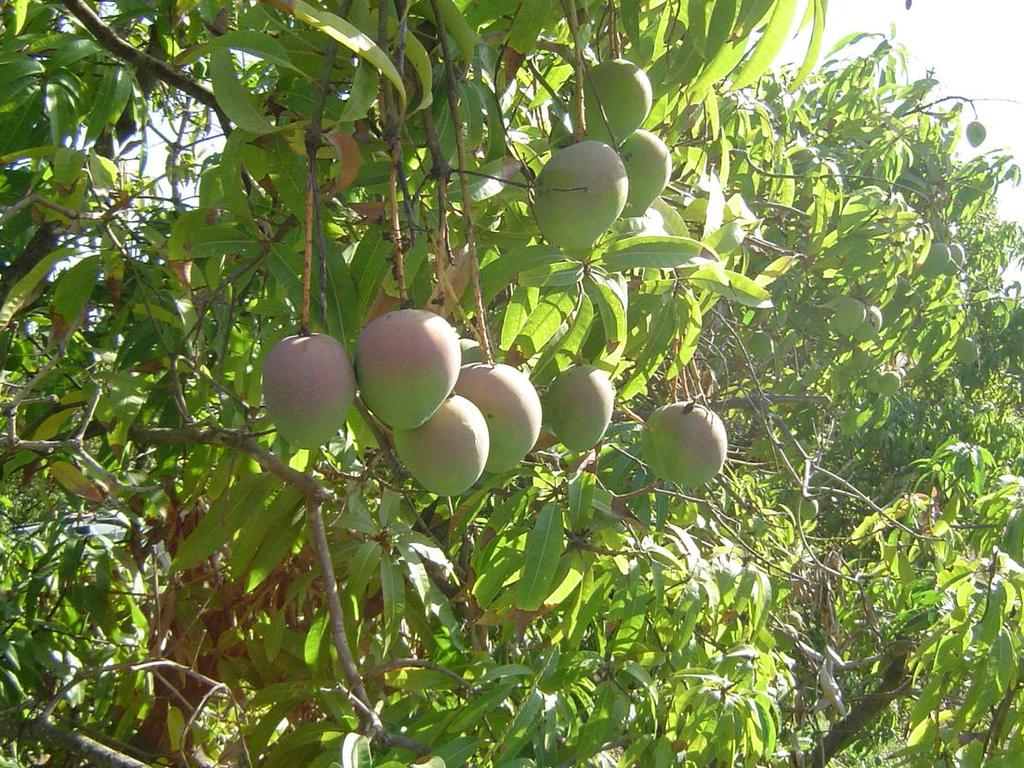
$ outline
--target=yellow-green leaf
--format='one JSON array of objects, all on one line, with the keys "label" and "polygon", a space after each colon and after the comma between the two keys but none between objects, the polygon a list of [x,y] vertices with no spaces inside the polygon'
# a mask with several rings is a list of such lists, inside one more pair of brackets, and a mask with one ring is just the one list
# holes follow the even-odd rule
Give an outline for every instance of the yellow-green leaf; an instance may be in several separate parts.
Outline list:
[{"label": "yellow-green leaf", "polygon": [[281,0],[277,5],[284,8],[296,18],[320,30],[377,68],[394,86],[404,107],[407,97],[401,77],[392,61],[385,53],[371,38],[349,22],[335,14],[318,9],[300,0]]},{"label": "yellow-green leaf", "polygon": [[105,494],[97,485],[87,478],[84,474],[71,464],[65,461],[58,461],[50,465],[49,470],[50,476],[72,493],[90,501],[99,502],[103,501]]},{"label": "yellow-green leaf", "polygon": [[252,98],[239,79],[233,60],[232,54],[226,49],[214,50],[210,58],[210,72],[214,93],[218,103],[230,119],[239,127],[253,134],[260,135],[274,131],[274,126],[253,102]]},{"label": "yellow-green leaf", "polygon": [[552,590],[552,584],[564,546],[562,513],[559,504],[547,504],[541,510],[534,527],[528,535],[523,560],[522,575],[518,584],[516,603],[521,609],[530,611],[537,610]]},{"label": "yellow-green leaf", "polygon": [[733,79],[731,88],[738,90],[752,84],[767,71],[769,66],[784,44],[790,29],[797,5],[796,0],[779,0],[765,29],[750,57]]}]

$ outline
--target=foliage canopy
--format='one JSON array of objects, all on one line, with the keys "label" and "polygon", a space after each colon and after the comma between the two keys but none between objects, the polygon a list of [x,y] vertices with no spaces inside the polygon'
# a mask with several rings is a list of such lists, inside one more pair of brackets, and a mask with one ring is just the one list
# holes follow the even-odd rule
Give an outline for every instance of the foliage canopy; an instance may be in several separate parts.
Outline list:
[{"label": "foliage canopy", "polygon": [[[1020,414],[1024,313],[1000,276],[1024,245],[1021,230],[993,215],[993,194],[1020,173],[997,152],[961,160],[964,100],[936,98],[936,81],[908,78],[905,51],[882,37],[854,36],[818,64],[827,0],[655,1],[425,0],[306,2],[12,0],[2,13],[0,107],[0,468],[0,731],[10,766],[49,753],[53,764],[320,766],[822,766],[895,753],[912,766],[1017,766],[1024,757],[1024,423]],[[266,351],[302,326],[334,336],[350,351],[368,319],[402,305],[437,311],[496,359],[525,370],[540,390],[573,363],[605,370],[617,389],[614,421],[599,448],[578,454],[544,441],[514,470],[486,474],[470,492],[450,499],[422,491],[400,467],[389,432],[359,407],[324,450],[292,450],[261,408],[260,377]],[[556,145],[582,138],[589,67],[622,55],[647,71],[654,103],[644,125],[671,149],[673,180],[644,216],[619,219],[593,248],[563,252],[542,239],[531,212],[534,181]],[[730,461],[710,484],[685,490],[654,477],[642,459],[643,416],[674,400],[697,400],[718,412],[729,430]],[[810,29],[807,59],[794,70],[769,67],[798,25]],[[839,334],[831,316],[850,297],[863,303],[865,321]],[[934,243],[961,245],[960,257],[928,266]],[[985,129],[974,121],[965,138],[981,145]]]}]

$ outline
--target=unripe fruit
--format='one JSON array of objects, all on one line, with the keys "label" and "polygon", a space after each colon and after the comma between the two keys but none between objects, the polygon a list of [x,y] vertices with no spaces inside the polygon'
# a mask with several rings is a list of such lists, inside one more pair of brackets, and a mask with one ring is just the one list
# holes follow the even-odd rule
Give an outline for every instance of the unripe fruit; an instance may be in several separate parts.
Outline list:
[{"label": "unripe fruit", "polygon": [[790,507],[794,514],[803,522],[812,521],[817,519],[819,512],[819,503],[817,499],[810,498],[806,498],[800,493],[795,493],[790,500]]},{"label": "unripe fruit", "polygon": [[489,442],[487,423],[478,408],[466,398],[455,395],[446,400],[424,424],[410,430],[394,430],[395,452],[416,481],[427,490],[435,494],[448,496],[460,494],[470,488],[482,474],[488,456]]},{"label": "unripe fruit", "polygon": [[658,408],[647,421],[647,431],[644,444],[644,456],[651,469],[656,475],[685,487],[699,486],[713,478],[723,467],[726,457],[728,444],[726,431],[723,422],[714,412],[704,406],[680,402]]},{"label": "unripe fruit", "polygon": [[954,346],[954,351],[956,356],[961,363],[965,365],[972,365],[978,361],[979,357],[979,349],[977,343],[971,338],[966,337],[957,339]]},{"label": "unripe fruit", "polygon": [[482,362],[482,349],[480,345],[476,340],[467,338],[460,338],[459,342],[461,351],[461,361],[462,365],[478,362]]},{"label": "unripe fruit", "polygon": [[902,383],[902,378],[898,372],[889,370],[881,373],[877,372],[872,373],[868,378],[866,385],[869,390],[884,396],[894,396],[899,390]]},{"label": "unripe fruit", "polygon": [[355,395],[355,379],[346,351],[340,343],[328,335],[314,334],[306,336],[289,336],[276,343],[265,359],[262,378],[262,388],[268,414],[281,437],[296,447],[315,448],[329,441],[343,425]]},{"label": "unripe fruit", "polygon": [[616,393],[606,373],[590,365],[576,365],[558,375],[550,384],[544,400],[544,413],[550,428],[563,445],[573,451],[585,451],[594,446],[603,436],[610,422]]},{"label": "unripe fruit", "polygon": [[637,130],[626,139],[619,151],[627,174],[628,184],[627,202],[623,214],[627,216],[642,216],[664,190],[671,176],[672,170],[672,163],[669,149],[659,137],[645,130]]},{"label": "unripe fruit", "polygon": [[953,269],[953,263],[952,254],[948,245],[944,243],[934,242],[932,245],[926,258],[920,267],[920,271],[923,276],[931,278],[939,277],[940,275],[949,274]]},{"label": "unripe fruit", "polygon": [[631,62],[621,58],[602,62],[584,73],[585,117],[588,137],[616,146],[642,125],[650,111],[653,101],[651,84],[644,71]]},{"label": "unripe fruit", "polygon": [[492,472],[503,472],[516,466],[534,446],[539,435],[542,418],[542,407],[536,391],[526,375],[516,369],[504,364],[490,365],[475,363],[463,367],[459,375],[455,391],[475,404],[484,416],[490,437],[490,449],[485,469]]},{"label": "unripe fruit", "polygon": [[838,335],[851,336],[865,323],[867,313],[865,305],[858,299],[844,295],[834,303],[834,313],[831,325]]},{"label": "unripe fruit", "polygon": [[768,332],[762,330],[754,333],[750,338],[747,344],[747,351],[754,359],[763,362],[770,360],[774,353],[774,342],[771,336]]},{"label": "unripe fruit", "polygon": [[355,369],[363,400],[379,419],[394,429],[411,429],[424,423],[450,394],[458,378],[461,359],[459,339],[454,329],[442,317],[425,310],[405,309],[387,313],[373,320],[361,332],[356,348]]},{"label": "unripe fruit", "polygon": [[609,145],[594,141],[585,141],[554,152],[536,179],[534,203],[534,216],[540,232],[552,245],[572,250],[588,249],[617,219],[626,203],[628,187],[626,171],[617,153]]}]

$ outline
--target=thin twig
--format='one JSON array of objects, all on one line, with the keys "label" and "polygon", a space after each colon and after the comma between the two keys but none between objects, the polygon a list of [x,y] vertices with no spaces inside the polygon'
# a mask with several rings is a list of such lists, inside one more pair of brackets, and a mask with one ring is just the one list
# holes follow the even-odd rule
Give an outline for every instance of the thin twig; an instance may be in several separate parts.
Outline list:
[{"label": "thin twig", "polygon": [[[482,288],[480,283],[479,264],[473,220],[473,213],[467,175],[460,170],[459,175],[464,229],[470,264],[470,279],[473,287],[474,307],[476,318],[476,334],[481,347],[481,356],[484,363],[492,363],[493,357],[487,327]],[[446,91],[449,108],[455,128],[454,135],[459,168],[463,169],[467,167],[467,156],[460,128],[462,124],[458,100],[456,78],[449,44],[438,0],[430,0],[433,13],[438,25],[438,36],[441,43],[446,75]]]},{"label": "thin twig", "polygon": [[584,84],[585,70],[583,58],[583,51],[580,40],[578,20],[576,16],[575,5],[567,0],[562,0],[562,5],[570,30],[573,41],[573,54],[572,59],[575,71],[576,85],[574,99],[575,118],[573,128],[573,136],[576,141],[581,141],[586,133],[584,98]]},{"label": "thin twig", "polygon": [[212,90],[194,80],[188,75],[172,67],[165,62],[139,50],[118,36],[116,32],[109,26],[82,0],[63,0],[64,5],[82,24],[104,48],[118,58],[139,70],[149,73],[169,85],[190,96],[214,111],[217,115],[225,135],[231,131],[231,121],[221,109]]}]

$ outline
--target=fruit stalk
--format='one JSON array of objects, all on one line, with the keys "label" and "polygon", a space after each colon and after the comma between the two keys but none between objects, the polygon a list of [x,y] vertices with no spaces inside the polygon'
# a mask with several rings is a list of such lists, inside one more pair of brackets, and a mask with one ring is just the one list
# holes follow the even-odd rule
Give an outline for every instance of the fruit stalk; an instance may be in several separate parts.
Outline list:
[{"label": "fruit stalk", "polygon": [[470,266],[470,278],[473,290],[474,304],[474,313],[476,317],[476,335],[481,346],[483,361],[490,364],[493,360],[487,328],[483,296],[479,273],[479,263],[476,244],[472,207],[467,176],[464,170],[468,165],[461,130],[462,123],[456,90],[456,79],[447,34],[438,0],[431,0],[431,8],[437,22],[445,69],[446,91],[449,108],[455,128],[454,134],[459,170],[460,188],[462,200],[462,215]]},{"label": "fruit stalk", "polygon": [[[399,211],[398,188],[399,174],[404,168],[400,134],[400,126],[404,118],[396,105],[394,88],[386,82],[382,87],[383,124],[385,137],[389,147],[391,162],[389,171],[388,200],[390,215],[391,238],[393,247],[393,275],[396,282],[400,307],[408,308],[409,302],[404,265],[404,244]],[[399,1],[395,3],[400,22],[399,37],[396,52],[397,65],[400,72],[404,69],[404,20]],[[379,21],[378,42],[383,48],[387,42],[387,21],[389,17],[387,0],[382,0],[378,15]],[[410,238],[412,231],[412,223],[411,218],[409,222]]]},{"label": "fruit stalk", "polygon": [[[314,233],[316,233],[320,275],[320,305],[321,323],[326,325],[326,245],[320,219],[319,190],[316,173],[316,157],[322,138],[322,119],[326,95],[337,52],[337,42],[331,39],[325,47],[323,65],[317,87],[310,119],[304,138],[307,160],[306,219],[306,233],[303,280],[301,335],[309,334],[309,311]],[[347,8],[350,3],[346,2],[343,14],[347,12]]]},{"label": "fruit stalk", "polygon": [[583,88],[585,67],[579,37],[579,26],[574,7],[566,0],[562,0],[562,4],[572,37],[576,86],[574,97],[574,126],[573,135],[576,142],[582,141],[586,130],[584,110],[584,97]]}]

